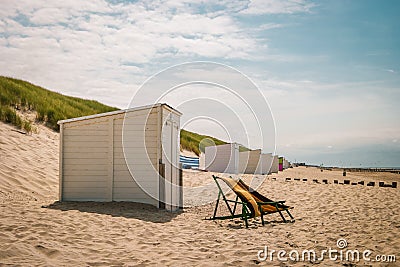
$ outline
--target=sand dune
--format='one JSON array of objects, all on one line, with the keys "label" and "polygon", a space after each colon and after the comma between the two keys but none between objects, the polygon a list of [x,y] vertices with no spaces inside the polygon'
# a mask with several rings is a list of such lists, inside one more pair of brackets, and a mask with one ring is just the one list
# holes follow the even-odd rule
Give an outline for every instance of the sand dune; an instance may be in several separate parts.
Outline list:
[{"label": "sand dune", "polygon": [[34,125],[37,129],[38,134],[23,134],[18,131],[12,126],[1,122],[0,127],[0,193],[3,197],[28,199],[41,198],[52,198],[56,197],[58,188],[58,134],[41,125]]},{"label": "sand dune", "polygon": [[[292,213],[297,221],[292,224],[282,224],[278,215],[267,216],[268,224],[262,227],[259,219],[251,221],[248,230],[240,220],[212,221],[203,219],[212,215],[214,202],[198,207],[185,208],[184,212],[171,213],[146,205],[134,203],[97,203],[57,202],[58,184],[58,134],[45,129],[30,136],[13,131],[13,127],[0,123],[0,266],[200,266],[309,266],[315,264],[319,266],[398,266],[398,263],[354,262],[323,260],[296,262],[290,260],[281,262],[274,257],[273,261],[260,261],[257,257],[257,252],[267,246],[271,249],[285,251],[311,249],[320,251],[330,247],[335,249],[338,238],[346,238],[349,249],[371,250],[373,254],[395,254],[400,261],[400,189],[332,184],[333,179],[342,179],[341,172],[331,171],[320,172],[317,168],[292,168],[278,174],[267,176],[259,191],[273,199],[287,200],[287,204],[295,207]],[[209,172],[184,172],[185,185],[198,195],[185,193],[186,204],[208,201],[218,193]],[[352,179],[399,181],[400,175],[348,173],[347,179]],[[293,181],[286,182],[285,177],[308,177],[308,182]],[[313,183],[312,179],[329,179],[330,184]],[[249,174],[243,177],[248,183],[252,178]],[[209,188],[203,186],[209,184]]]}]

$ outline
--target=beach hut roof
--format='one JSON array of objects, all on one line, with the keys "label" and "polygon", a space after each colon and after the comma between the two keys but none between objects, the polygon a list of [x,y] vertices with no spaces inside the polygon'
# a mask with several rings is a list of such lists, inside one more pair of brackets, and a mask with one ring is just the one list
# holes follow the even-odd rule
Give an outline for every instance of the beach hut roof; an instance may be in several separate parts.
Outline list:
[{"label": "beach hut roof", "polygon": [[58,121],[58,125],[71,122],[80,121],[90,119],[102,117],[125,113],[135,111],[147,109],[162,106],[166,108],[172,112],[178,115],[182,115],[182,113],[173,108],[167,104],[165,103],[159,103],[155,104],[149,105],[144,106],[125,109],[114,111],[103,113],[85,116],[74,118],[63,120]]}]

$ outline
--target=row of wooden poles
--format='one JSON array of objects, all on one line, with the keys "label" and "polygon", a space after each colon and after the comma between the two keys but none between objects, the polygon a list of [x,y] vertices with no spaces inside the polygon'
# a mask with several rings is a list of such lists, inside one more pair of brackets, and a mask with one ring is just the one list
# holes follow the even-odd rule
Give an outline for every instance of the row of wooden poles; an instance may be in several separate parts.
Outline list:
[{"label": "row of wooden poles", "polygon": [[[352,182],[349,180],[343,180],[343,182],[339,182],[339,180],[334,180],[334,184],[353,185],[365,185],[365,182],[363,181],[356,182]],[[387,184],[384,182],[380,181],[378,184],[379,187],[386,187],[393,188],[397,188],[397,182],[392,182],[391,184]],[[306,182],[309,180],[306,178],[294,178],[293,181],[301,181]],[[366,186],[375,186],[376,183],[372,181],[366,183]],[[322,182],[323,184],[327,184],[329,183],[327,179],[323,179]],[[292,178],[286,178],[285,181],[287,182],[292,181]],[[317,178],[312,180],[315,183],[320,183]],[[276,178],[272,178],[272,180],[276,180]]]},{"label": "row of wooden poles", "polygon": [[357,168],[350,168],[345,170],[352,172],[387,172],[396,174],[400,174],[400,170],[396,169],[383,169],[375,168],[377,169],[371,168],[367,169]]},{"label": "row of wooden poles", "polygon": [[335,170],[339,170],[343,169],[343,171],[352,172],[387,172],[396,174],[400,174],[400,169],[386,168],[388,169],[382,168],[346,168],[328,167],[318,167],[322,170],[326,170],[330,171]]}]

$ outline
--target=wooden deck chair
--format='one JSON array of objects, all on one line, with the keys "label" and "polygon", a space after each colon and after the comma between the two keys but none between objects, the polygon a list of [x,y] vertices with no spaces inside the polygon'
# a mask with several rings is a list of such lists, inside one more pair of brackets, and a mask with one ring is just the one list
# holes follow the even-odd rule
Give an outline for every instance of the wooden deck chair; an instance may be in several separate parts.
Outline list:
[{"label": "wooden deck chair", "polygon": [[[259,207],[261,214],[261,218],[264,226],[264,222],[263,215],[265,215],[270,214],[278,212],[285,223],[289,221],[290,222],[294,222],[294,218],[291,214],[289,210],[293,208],[284,204],[286,202],[284,201],[274,201],[266,197],[250,187],[246,184],[242,181],[244,180],[239,179],[237,184],[239,184],[251,194],[257,203]],[[287,220],[282,213],[284,211],[289,215],[290,219],[291,220]]]},{"label": "wooden deck chair", "polygon": [[[231,178],[218,177],[213,175],[213,178],[217,185],[219,191],[215,209],[213,215],[212,220],[219,219],[227,219],[240,218],[245,221],[246,229],[248,226],[248,218],[262,217],[261,218],[263,226],[265,223],[263,215],[279,212],[284,221],[287,222],[282,213],[282,211],[286,210],[293,221],[293,218],[289,211],[291,207],[284,205],[284,201],[275,202],[263,196],[256,191],[247,186],[244,182],[240,180],[238,181]],[[227,199],[217,179],[224,181],[232,190],[236,195],[236,200],[231,200]],[[225,202],[230,213],[228,216],[216,216],[217,210],[221,199]],[[236,209],[239,204],[242,209],[241,213],[236,214]],[[230,203],[234,204],[233,209],[230,204]]]}]

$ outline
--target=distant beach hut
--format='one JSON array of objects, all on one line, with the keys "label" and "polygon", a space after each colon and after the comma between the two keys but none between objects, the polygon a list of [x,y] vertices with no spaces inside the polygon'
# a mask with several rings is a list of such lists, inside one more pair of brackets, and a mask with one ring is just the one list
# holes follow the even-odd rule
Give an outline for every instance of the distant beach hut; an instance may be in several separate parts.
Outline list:
[{"label": "distant beach hut", "polygon": [[200,170],[204,170],[206,169],[205,166],[205,153],[201,153],[199,156],[199,168]]},{"label": "distant beach hut", "polygon": [[288,169],[290,165],[289,161],[288,160],[284,158],[283,161],[283,169]]},{"label": "distant beach hut", "polygon": [[284,168],[283,167],[284,157],[279,157],[279,171],[283,171]]},{"label": "distant beach hut", "polygon": [[273,173],[278,173],[279,169],[279,162],[278,155],[274,155],[272,159],[272,163],[270,172]]},{"label": "distant beach hut", "polygon": [[60,150],[59,197],[61,201],[130,201],[150,204],[160,208],[173,211],[183,206],[182,189],[178,185],[182,185],[182,179],[179,169],[179,145],[180,119],[181,113],[166,104],[158,104],[60,121]]},{"label": "distant beach hut", "polygon": [[261,174],[266,175],[271,173],[271,167],[273,162],[273,158],[272,153],[261,153],[260,156],[259,163],[256,171],[255,174]]},{"label": "distant beach hut", "polygon": [[191,157],[180,155],[179,160],[182,165],[182,168],[185,169],[198,169],[199,167],[199,158],[197,157]]},{"label": "distant beach hut", "polygon": [[239,153],[239,173],[254,174],[256,174],[258,169],[260,158],[261,153],[261,149],[256,149],[258,150],[254,150],[244,151]]},{"label": "distant beach hut", "polygon": [[205,147],[204,162],[204,168],[209,171],[224,173],[238,174],[239,158],[239,144],[235,143],[230,143],[232,144],[227,144],[215,146],[209,146]]}]

